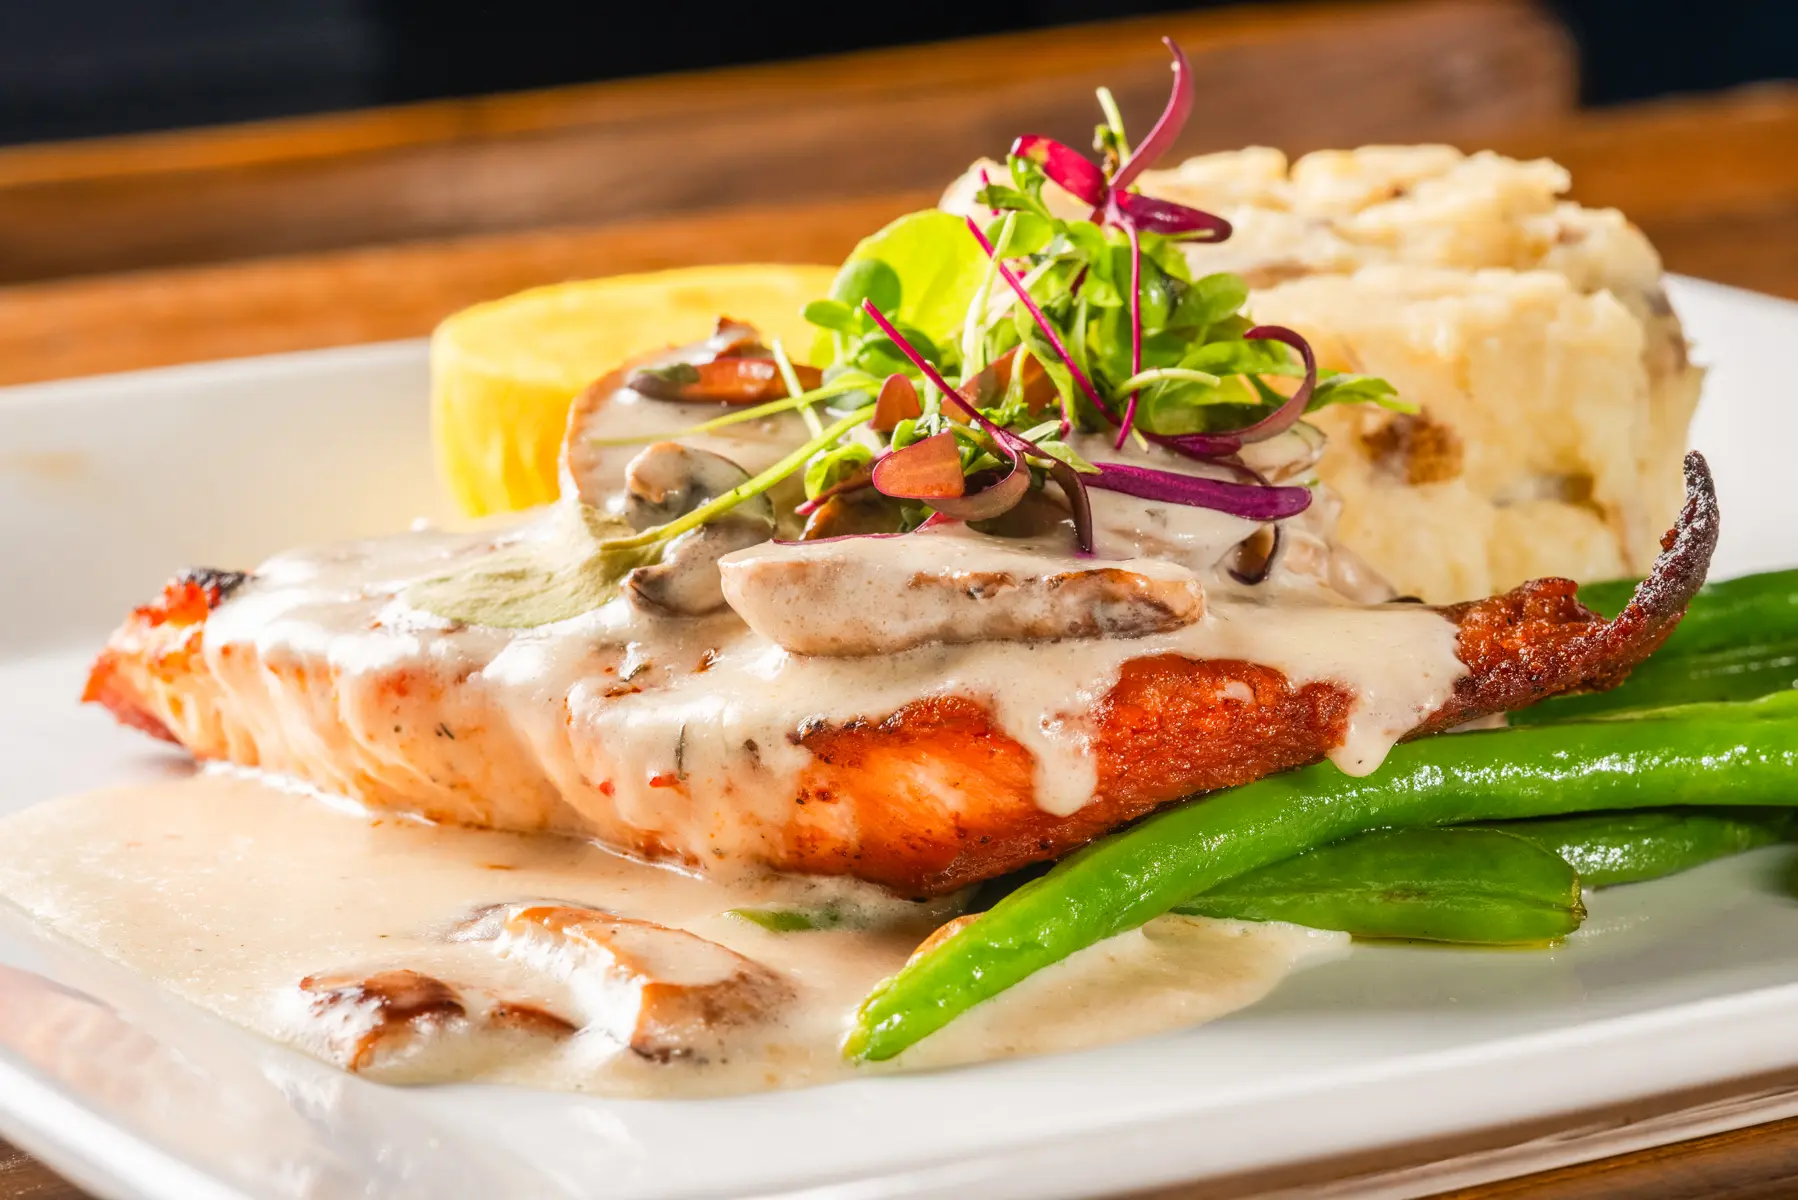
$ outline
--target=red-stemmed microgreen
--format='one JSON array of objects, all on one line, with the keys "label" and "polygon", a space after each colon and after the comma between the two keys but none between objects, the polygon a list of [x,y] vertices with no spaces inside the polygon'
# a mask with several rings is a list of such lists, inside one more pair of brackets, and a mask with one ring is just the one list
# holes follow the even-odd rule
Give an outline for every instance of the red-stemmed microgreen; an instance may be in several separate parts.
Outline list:
[{"label": "red-stemmed microgreen", "polygon": [[994,248],[976,223],[970,218],[966,223],[983,250],[995,264],[1000,275],[1014,292],[1087,399],[1114,424],[1119,419],[1084,373],[1055,328],[1032,298],[1027,287],[995,253]]},{"label": "red-stemmed microgreen", "polygon": [[[1104,139],[1114,144],[1122,158],[1109,178],[1104,170],[1067,145],[1037,134],[1018,138],[1010,151],[1014,157],[1035,163],[1047,178],[1091,207],[1091,221],[1123,229],[1129,238],[1131,263],[1130,314],[1132,337],[1131,375],[1142,371],[1142,233],[1223,241],[1233,232],[1226,219],[1183,205],[1137,194],[1127,190],[1139,174],[1170,148],[1190,115],[1194,98],[1191,67],[1182,50],[1170,39],[1163,39],[1173,57],[1173,85],[1168,103],[1147,138],[1132,152],[1126,151],[1121,122],[1108,93],[1101,96],[1110,132]],[[1123,447],[1135,424],[1139,392],[1129,392],[1121,420],[1099,405],[1118,427],[1115,446]],[[1085,275],[1084,268],[1070,290],[1076,292]]]},{"label": "red-stemmed microgreen", "polygon": [[1123,493],[1145,499],[1206,508],[1260,522],[1279,521],[1299,514],[1309,507],[1313,496],[1309,488],[1294,486],[1285,487],[1251,483],[1238,483],[1122,463],[1096,462],[1097,474],[1084,478],[1086,486]]},{"label": "red-stemmed microgreen", "polygon": [[[984,520],[1000,515],[1016,504],[1028,490],[1030,479],[1026,456],[1038,455],[1047,459],[1046,470],[1065,492],[1075,519],[1078,550],[1084,555],[1094,552],[1090,510],[1079,474],[1071,465],[1040,450],[1034,443],[992,422],[945,380],[930,361],[915,350],[871,300],[863,300],[864,310],[929,382],[942,392],[945,402],[956,405],[995,442],[1010,461],[1010,469],[1003,479],[962,502],[943,504],[928,500],[939,512],[964,520]],[[1000,271],[1015,288],[1018,282],[1001,263]],[[876,468],[875,487],[881,488],[880,467]],[[975,233],[985,248],[985,240],[970,220]],[[896,454],[883,461],[882,467],[900,455]]]},{"label": "red-stemmed microgreen", "polygon": [[[1126,230],[1129,240],[1131,255],[1130,289],[1131,293],[1130,315],[1131,329],[1131,378],[1142,374],[1143,318],[1141,298],[1142,251],[1140,235],[1135,226],[1131,224]],[[1122,449],[1133,429],[1141,390],[1129,390],[1123,417],[1120,422],[1113,449]]]},{"label": "red-stemmed microgreen", "polygon": [[1126,189],[1144,169],[1151,165],[1170,149],[1189,118],[1194,102],[1194,85],[1190,63],[1182,50],[1171,38],[1163,37],[1162,41],[1172,56],[1173,81],[1169,102],[1149,134],[1123,164],[1112,181],[1114,190]]},{"label": "red-stemmed microgreen", "polygon": [[871,300],[863,300],[863,309],[888,337],[899,351],[920,373],[931,384],[941,392],[945,401],[953,403],[997,442],[1009,456],[1034,453],[1035,447],[1010,431],[996,425],[946,381],[935,366],[915,348]]}]

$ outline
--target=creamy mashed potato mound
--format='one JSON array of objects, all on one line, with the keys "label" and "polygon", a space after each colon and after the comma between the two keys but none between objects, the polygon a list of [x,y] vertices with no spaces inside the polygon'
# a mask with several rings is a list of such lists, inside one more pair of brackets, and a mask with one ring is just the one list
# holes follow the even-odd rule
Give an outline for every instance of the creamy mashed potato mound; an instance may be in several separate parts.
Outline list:
[{"label": "creamy mashed potato mound", "polygon": [[[1202,157],[1140,177],[1143,192],[1221,214],[1236,227],[1229,242],[1186,248],[1195,274],[1232,270],[1250,282],[1256,319],[1293,326],[1313,340],[1323,366],[1384,376],[1421,411],[1413,417],[1360,407],[1335,407],[1312,418],[1331,438],[1319,475],[1343,501],[1339,537],[1404,592],[1440,603],[1479,596],[1546,574],[1592,579],[1646,571],[1681,498],[1680,458],[1702,378],[1662,288],[1660,259],[1644,235],[1615,210],[1591,210],[1561,199],[1570,177],[1559,165],[1433,145],[1317,152],[1291,163],[1278,151],[1259,147]],[[972,209],[979,165],[945,193],[945,208]],[[1085,209],[1063,194],[1071,217]]]}]

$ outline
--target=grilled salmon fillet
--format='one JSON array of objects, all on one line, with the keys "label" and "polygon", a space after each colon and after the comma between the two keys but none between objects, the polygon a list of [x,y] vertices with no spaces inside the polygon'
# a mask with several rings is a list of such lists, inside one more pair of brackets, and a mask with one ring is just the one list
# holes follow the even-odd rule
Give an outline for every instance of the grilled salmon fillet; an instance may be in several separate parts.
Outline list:
[{"label": "grilled salmon fillet", "polygon": [[[560,660],[547,671],[541,644],[502,633],[396,624],[390,587],[337,587],[326,600],[305,592],[308,571],[275,562],[257,575],[190,570],[124,622],[92,668],[85,695],[131,726],[180,745],[197,758],[271,769],[379,808],[466,825],[591,837],[625,852],[710,867],[724,863],[860,877],[912,897],[939,894],[1061,854],[1166,802],[1314,762],[1344,743],[1360,698],[1339,680],[1296,680],[1273,666],[1234,658],[1193,658],[1143,642],[1140,655],[1126,654],[1082,718],[1094,780],[1089,798],[1068,813],[1043,804],[1040,757],[976,689],[936,691],[843,717],[794,721],[776,745],[742,737],[726,767],[708,772],[697,746],[733,722],[735,709],[695,709],[681,720],[670,763],[627,788],[607,735],[630,726],[593,719],[609,705],[652,702],[664,677],[703,682],[726,637],[704,621],[658,663],[644,664],[633,644],[595,634],[557,644]],[[1717,533],[1716,498],[1702,457],[1687,457],[1685,507],[1650,575],[1618,618],[1607,622],[1577,602],[1571,580],[1536,580],[1497,597],[1430,611],[1453,626],[1454,654],[1464,669],[1435,710],[1421,713],[1407,736],[1428,734],[1565,691],[1612,687],[1669,635],[1705,576]],[[353,551],[340,552],[349,576],[364,570]]]}]

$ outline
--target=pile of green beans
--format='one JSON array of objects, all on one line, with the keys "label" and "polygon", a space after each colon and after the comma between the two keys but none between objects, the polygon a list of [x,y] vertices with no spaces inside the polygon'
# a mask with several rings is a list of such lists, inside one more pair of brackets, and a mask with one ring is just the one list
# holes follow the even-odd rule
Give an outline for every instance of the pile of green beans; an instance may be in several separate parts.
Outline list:
[{"label": "pile of green beans", "polygon": [[1085,847],[907,966],[868,998],[845,1048],[853,1058],[888,1059],[980,1001],[1088,945],[1131,929],[1239,876],[1343,839],[1382,828],[1431,826],[1665,805],[1798,805],[1798,691],[1744,704],[1695,705],[1637,717],[1440,737],[1397,747],[1380,770],[1365,778],[1347,776],[1328,763],[1271,777],[1174,808]]}]

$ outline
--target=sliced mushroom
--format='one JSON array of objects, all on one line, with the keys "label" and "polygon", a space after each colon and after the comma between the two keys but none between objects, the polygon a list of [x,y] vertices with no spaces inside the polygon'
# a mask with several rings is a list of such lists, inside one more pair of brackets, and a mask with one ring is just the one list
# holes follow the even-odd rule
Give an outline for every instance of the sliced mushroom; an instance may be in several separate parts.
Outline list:
[{"label": "sliced mushroom", "polygon": [[[624,516],[639,531],[663,525],[748,481],[750,477],[739,465],[720,455],[669,441],[651,444],[632,459],[626,471]],[[738,511],[752,512],[772,522],[772,510],[765,498],[757,497],[738,506]]]},{"label": "sliced mushroom", "polygon": [[354,1072],[401,1072],[413,1079],[454,1077],[467,1063],[470,1040],[493,1034],[562,1038],[575,1032],[574,1023],[537,1005],[455,985],[409,968],[396,968],[366,974],[350,973],[307,976],[298,986],[305,999],[303,1038],[341,1067]]},{"label": "sliced mushroom", "polygon": [[[666,401],[737,404],[758,403],[785,397],[788,393],[777,364],[755,327],[721,315],[712,336],[702,342],[669,351],[635,367],[627,377],[627,386],[643,395]],[[814,367],[792,364],[803,388],[819,387],[821,372]]]},{"label": "sliced mushroom", "polygon": [[792,996],[791,988],[773,971],[721,945],[685,931],[577,905],[546,903],[509,905],[475,914],[458,939],[490,942],[496,951],[565,982],[583,1008],[588,1027],[602,1030],[638,1054],[658,1061],[712,1053],[731,1030],[764,1021]]},{"label": "sliced mushroom", "polygon": [[[643,395],[660,400],[699,404],[752,405],[784,398],[791,394],[777,362],[771,357],[738,357],[718,357],[704,363],[682,363],[639,369],[628,378],[628,386]],[[823,381],[819,368],[794,364],[793,370],[800,387],[805,390],[817,389]]]},{"label": "sliced mushroom", "polygon": [[766,544],[733,555],[721,564],[725,598],[754,631],[795,653],[846,657],[889,653],[933,642],[1022,641],[1141,636],[1178,629],[1202,619],[1205,593],[1196,573],[1175,564],[1145,559],[1106,564],[1044,552],[1038,546],[949,527],[896,538],[854,538],[840,541]]},{"label": "sliced mushroom", "polygon": [[658,563],[633,570],[624,581],[634,604],[651,611],[688,616],[702,615],[722,608],[725,603],[718,561],[726,555],[767,541],[773,532],[773,524],[728,515],[682,535],[669,544]]},{"label": "sliced mushroom", "polygon": [[[723,555],[766,541],[774,532],[774,510],[765,495],[745,500],[720,517],[678,537],[668,545],[658,563],[632,571],[625,582],[633,601],[654,611],[698,616],[724,606],[717,562]],[[670,442],[652,444],[632,460],[626,472],[624,515],[633,528],[646,530],[667,524],[749,480],[750,476],[735,463],[720,455]]]}]

